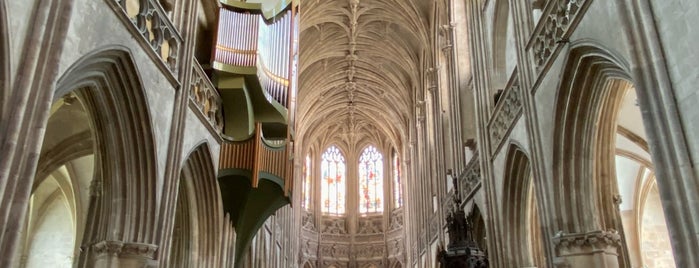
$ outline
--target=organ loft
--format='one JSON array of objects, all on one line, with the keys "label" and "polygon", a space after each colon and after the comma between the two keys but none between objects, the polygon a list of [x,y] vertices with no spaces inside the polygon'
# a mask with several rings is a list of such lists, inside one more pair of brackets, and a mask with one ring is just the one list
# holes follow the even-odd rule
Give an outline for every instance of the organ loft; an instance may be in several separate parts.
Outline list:
[{"label": "organ loft", "polygon": [[0,1],[0,267],[103,267],[368,268],[377,267],[616,268],[699,267],[699,124],[698,55],[692,45],[698,42],[699,4],[691,0],[57,0]]}]

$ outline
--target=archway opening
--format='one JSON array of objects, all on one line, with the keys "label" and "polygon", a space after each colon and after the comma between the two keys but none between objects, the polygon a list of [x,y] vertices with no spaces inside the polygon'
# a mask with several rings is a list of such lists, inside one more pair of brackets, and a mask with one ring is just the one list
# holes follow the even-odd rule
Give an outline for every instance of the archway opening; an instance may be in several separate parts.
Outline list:
[{"label": "archway opening", "polygon": [[674,268],[675,264],[674,255],[673,255],[668,231],[660,198],[657,186],[653,177],[650,188],[646,193],[642,208],[641,232],[641,249],[644,267],[653,268]]},{"label": "archway opening", "polygon": [[[555,203],[553,228],[562,231],[561,235],[568,237],[580,237],[592,234],[605,236],[604,244],[598,245],[598,249],[608,255],[618,257],[607,259],[608,264],[623,267],[643,267],[640,231],[640,213],[642,205],[639,199],[643,173],[653,169],[648,142],[645,135],[644,117],[639,108],[634,85],[625,64],[612,52],[595,45],[573,45],[567,60],[558,94],[554,119],[559,128],[554,129],[553,170],[554,174],[553,189],[575,189],[571,192],[557,191],[552,192]],[[573,254],[561,244],[559,239],[554,236],[554,248],[559,258],[574,258]],[[655,220],[664,221],[664,216],[658,216]],[[580,251],[586,249],[576,246]]]},{"label": "archway opening", "polygon": [[541,228],[538,217],[535,189],[533,181],[530,162],[527,156],[522,149],[515,145],[511,145],[508,152],[504,177],[504,187],[503,192],[504,196],[503,209],[505,225],[505,231],[507,238],[506,244],[508,247],[506,252],[510,257],[507,261],[509,266],[516,267],[545,267],[546,262],[544,249],[541,237]]},{"label": "archway opening", "polygon": [[180,173],[174,214],[175,220],[172,233],[170,253],[161,255],[163,259],[168,260],[170,267],[190,267],[194,266],[213,267],[226,266],[226,260],[221,260],[221,245],[227,245],[235,243],[226,233],[231,224],[228,219],[224,219],[222,200],[210,152],[205,142],[195,148],[184,162]]},{"label": "archway opening", "polygon": [[[181,181],[178,190],[174,226],[173,230],[172,245],[169,262],[171,267],[190,267],[193,263],[194,245],[195,241],[192,235],[192,227],[190,211],[190,199],[186,189],[185,182]],[[184,173],[179,176],[183,177]]]},{"label": "archway opening", "polygon": [[621,80],[614,80],[610,82],[613,90],[618,92],[611,111],[616,113],[614,140],[613,164],[616,174],[616,201],[618,205],[618,210],[629,260],[631,265],[651,268],[668,267],[675,267],[666,221],[665,215],[661,205],[655,178],[654,169],[644,128],[642,115],[638,103],[635,89],[631,83]]},{"label": "archway opening", "polygon": [[72,267],[80,253],[79,244],[83,236],[92,188],[92,182],[95,164],[94,155],[94,130],[90,122],[92,116],[84,105],[84,89],[78,89],[60,98],[52,105],[32,190],[25,228],[21,261],[21,267]]}]

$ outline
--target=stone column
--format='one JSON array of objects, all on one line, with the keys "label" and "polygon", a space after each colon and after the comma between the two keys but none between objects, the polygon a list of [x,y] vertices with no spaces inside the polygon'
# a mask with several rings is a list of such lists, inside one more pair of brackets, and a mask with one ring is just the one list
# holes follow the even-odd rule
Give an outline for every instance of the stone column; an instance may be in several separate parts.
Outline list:
[{"label": "stone column", "polygon": [[585,268],[589,267],[606,268],[615,268],[619,267],[619,257],[621,245],[621,237],[617,231],[604,231],[598,230],[584,233],[562,234],[558,234],[552,238],[556,256],[554,260],[555,267],[560,268]]}]

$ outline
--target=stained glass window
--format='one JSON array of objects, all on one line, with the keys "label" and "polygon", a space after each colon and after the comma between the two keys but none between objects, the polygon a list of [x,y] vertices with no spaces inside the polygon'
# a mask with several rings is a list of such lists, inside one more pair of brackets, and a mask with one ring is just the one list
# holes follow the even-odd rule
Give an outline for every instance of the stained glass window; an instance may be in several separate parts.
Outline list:
[{"label": "stained glass window", "polygon": [[393,155],[393,175],[394,179],[393,186],[394,204],[397,209],[403,205],[401,179],[400,161],[399,160],[398,155],[394,150]]},{"label": "stained glass window", "polygon": [[383,157],[374,146],[369,146],[362,153],[359,160],[359,192],[360,198],[359,209],[360,213],[365,213],[382,212],[383,208]]},{"label": "stained glass window", "polygon": [[330,146],[322,156],[321,168],[322,184],[321,196],[322,202],[322,212],[330,214],[341,214],[345,213],[345,199],[346,185],[345,181],[346,171],[345,159],[339,149],[334,146]]},{"label": "stained glass window", "polygon": [[311,159],[310,155],[307,155],[305,159],[305,163],[303,167],[303,179],[304,177],[303,184],[302,192],[303,200],[303,204],[302,206],[307,209],[310,209],[310,202],[312,193],[311,192]]}]

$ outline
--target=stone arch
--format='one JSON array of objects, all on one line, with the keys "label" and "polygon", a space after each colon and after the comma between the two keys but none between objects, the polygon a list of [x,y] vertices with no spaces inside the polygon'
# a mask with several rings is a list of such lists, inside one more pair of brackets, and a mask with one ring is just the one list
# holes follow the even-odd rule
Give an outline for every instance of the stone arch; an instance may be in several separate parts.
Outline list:
[{"label": "stone arch", "polygon": [[[81,99],[71,93],[60,99],[52,105],[44,137],[42,141],[36,173],[33,178],[30,198],[23,235],[22,260],[24,267],[43,267],[47,265],[72,266],[75,258],[79,253],[79,246],[84,233],[90,198],[90,184],[94,175],[93,138],[94,130],[89,123],[90,116]],[[53,217],[48,223],[41,219],[46,215]],[[52,196],[50,202],[48,196]]]},{"label": "stone arch", "polygon": [[[553,212],[555,220],[552,224],[559,234],[553,241],[558,255],[567,254],[568,246],[561,244],[562,239],[576,239],[571,237],[585,237],[591,234],[604,238],[596,240],[606,254],[614,254],[618,256],[618,266],[629,266],[629,255],[618,205],[620,201],[616,175],[615,150],[617,118],[626,90],[632,86],[627,64],[614,53],[596,44],[588,42],[581,42],[572,45],[564,65],[563,74],[555,105],[554,120],[559,127],[554,129],[552,189],[559,189],[552,192]],[[569,238],[560,238],[561,234]]]},{"label": "stone arch", "polygon": [[155,246],[156,208],[156,165],[155,146],[146,96],[135,64],[128,49],[120,47],[111,47],[98,50],[85,56],[72,65],[58,81],[54,100],[72,92],[81,100],[90,116],[90,124],[94,127],[95,153],[95,180],[92,185],[97,193],[93,195],[90,205],[85,233],[83,240],[81,263],[89,265],[98,259],[102,254],[118,248],[125,251],[133,248],[145,259],[153,259],[157,246]]},{"label": "stone arch", "polygon": [[485,252],[487,252],[487,247],[486,234],[487,236],[485,222],[478,205],[474,204],[472,209],[470,213],[468,214],[467,219],[469,223],[472,227],[472,237],[474,241],[479,247],[481,249]]},{"label": "stone arch", "polygon": [[224,218],[222,201],[209,147],[207,143],[202,143],[193,150],[186,159],[181,171],[176,205],[175,220],[170,255],[162,258],[170,261],[170,266],[187,266],[196,264],[205,267],[220,267],[218,256],[221,236],[223,229]]},{"label": "stone arch", "polygon": [[[608,177],[613,173],[613,147],[608,147],[615,137],[613,131],[615,123],[613,110],[618,106],[619,97],[625,92],[615,89],[621,81],[631,80],[621,60],[610,52],[590,44],[575,45],[568,56],[556,102],[554,121],[559,127],[554,130],[553,170],[554,174],[552,189],[561,189],[553,192],[554,199],[557,228],[567,233],[575,233],[612,228],[617,229],[611,212],[615,210],[613,196],[616,191],[614,181]],[[575,189],[571,192],[562,189]]]},{"label": "stone arch", "polygon": [[532,176],[531,166],[529,158],[522,148],[512,143],[508,150],[504,175],[503,198],[503,214],[504,232],[507,239],[505,243],[509,248],[506,250],[510,252],[511,258],[507,260],[511,267],[541,266],[541,254],[544,252],[541,249],[541,239],[538,232],[531,232],[539,230],[538,222],[532,218],[537,219]]}]

